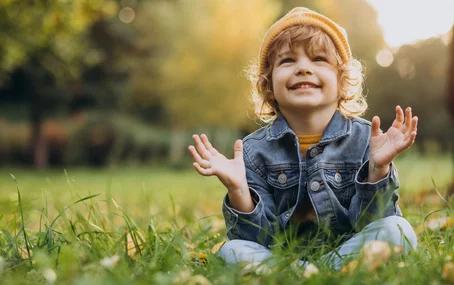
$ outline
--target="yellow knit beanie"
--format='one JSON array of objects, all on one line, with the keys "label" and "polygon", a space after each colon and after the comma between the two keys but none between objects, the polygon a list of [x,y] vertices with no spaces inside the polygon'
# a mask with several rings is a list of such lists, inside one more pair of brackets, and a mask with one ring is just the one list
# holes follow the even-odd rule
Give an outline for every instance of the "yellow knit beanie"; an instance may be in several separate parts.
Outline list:
[{"label": "yellow knit beanie", "polygon": [[259,54],[259,66],[260,74],[263,74],[265,70],[267,62],[269,50],[275,38],[284,30],[292,26],[303,25],[308,25],[318,27],[330,37],[337,49],[343,61],[348,61],[352,56],[345,30],[337,24],[328,18],[307,8],[301,7],[297,7],[293,9],[283,17],[277,21],[268,29],[262,42]]}]

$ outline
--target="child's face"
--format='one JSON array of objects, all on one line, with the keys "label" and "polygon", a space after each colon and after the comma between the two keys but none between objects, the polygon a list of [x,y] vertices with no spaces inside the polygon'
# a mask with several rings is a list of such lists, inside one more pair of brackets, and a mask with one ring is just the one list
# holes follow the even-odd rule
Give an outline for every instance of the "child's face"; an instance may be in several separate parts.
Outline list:
[{"label": "child's face", "polygon": [[291,51],[288,45],[284,45],[277,53],[274,63],[272,75],[272,84],[274,96],[283,115],[297,114],[303,111],[322,111],[320,112],[330,111],[334,112],[337,108],[338,102],[338,70],[336,67],[336,60],[326,52],[321,49],[312,51],[308,55],[303,44],[297,44]]}]

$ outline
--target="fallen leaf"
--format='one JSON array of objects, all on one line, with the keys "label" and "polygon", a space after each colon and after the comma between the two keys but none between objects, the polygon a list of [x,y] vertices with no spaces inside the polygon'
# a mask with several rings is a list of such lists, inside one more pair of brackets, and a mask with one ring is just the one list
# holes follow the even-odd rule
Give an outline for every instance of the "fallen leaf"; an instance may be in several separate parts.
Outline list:
[{"label": "fallen leaf", "polygon": [[441,206],[443,201],[440,198],[440,196],[432,191],[430,192],[423,192],[416,194],[417,195],[413,198],[413,202],[418,205],[431,206]]},{"label": "fallen leaf", "polygon": [[393,254],[398,254],[403,252],[403,247],[393,246],[387,242],[383,241],[375,240],[365,243],[360,252],[360,260],[362,261],[362,265],[369,270],[374,270],[381,266],[385,263],[391,258]]},{"label": "fallen leaf", "polygon": [[449,284],[453,284],[454,282],[454,263],[452,262],[448,262],[443,266],[442,275],[443,280],[447,281]]},{"label": "fallen leaf", "polygon": [[341,272],[344,273],[350,274],[354,272],[357,269],[358,265],[358,260],[352,260],[346,265],[342,267]]},{"label": "fallen leaf", "polygon": [[438,217],[430,219],[426,222],[426,228],[433,231],[438,229],[445,230],[448,228],[453,226],[453,221],[449,217],[443,216],[445,217]]},{"label": "fallen leaf", "polygon": [[216,254],[220,249],[226,242],[227,241],[222,241],[224,242],[220,242],[214,245],[212,248],[211,252],[214,254]]},{"label": "fallen leaf", "polygon": [[[18,252],[21,258],[24,259],[28,259],[28,258],[33,256],[33,251],[30,249],[29,253],[26,248],[18,248]],[[29,255],[30,252],[30,257]]]},{"label": "fallen leaf", "polygon": [[453,220],[449,218],[441,227],[441,231],[442,229],[443,231],[449,229],[447,228],[452,228],[454,224],[454,221]]},{"label": "fallen leaf", "polygon": [[144,245],[143,242],[145,240],[142,233],[138,231],[134,231],[136,232],[133,232],[134,236],[134,240],[130,232],[127,233],[126,239],[127,245],[126,244],[128,256],[132,258],[137,257],[142,250]]},{"label": "fallen leaf", "polygon": [[424,232],[424,226],[423,224],[419,224],[416,228],[414,228],[416,235],[418,235]]}]

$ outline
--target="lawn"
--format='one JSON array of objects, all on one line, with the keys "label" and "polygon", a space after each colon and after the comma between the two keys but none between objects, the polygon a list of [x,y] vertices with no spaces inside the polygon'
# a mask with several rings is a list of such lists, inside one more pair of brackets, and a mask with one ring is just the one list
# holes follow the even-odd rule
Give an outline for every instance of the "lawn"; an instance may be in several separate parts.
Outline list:
[{"label": "lawn", "polygon": [[[425,157],[409,154],[396,161],[401,183],[401,204],[404,213],[418,233],[420,248],[406,256],[394,255],[389,262],[374,269],[359,265],[346,272],[333,272],[320,265],[320,272],[309,277],[305,270],[290,265],[298,258],[294,252],[277,252],[275,259],[276,265],[270,268],[246,269],[242,265],[227,267],[211,253],[213,246],[226,239],[220,204],[226,192],[216,178],[199,177],[193,169],[173,170],[164,167],[103,169],[58,169],[39,172],[21,169],[0,169],[0,284],[300,284],[304,281],[309,284],[438,284],[454,282],[454,265],[451,261],[454,255],[454,244],[451,224],[446,222],[446,217],[452,216],[451,201],[443,202],[453,170],[453,165],[448,155]],[[443,211],[430,214],[438,209]],[[440,195],[435,190],[433,180]]]}]

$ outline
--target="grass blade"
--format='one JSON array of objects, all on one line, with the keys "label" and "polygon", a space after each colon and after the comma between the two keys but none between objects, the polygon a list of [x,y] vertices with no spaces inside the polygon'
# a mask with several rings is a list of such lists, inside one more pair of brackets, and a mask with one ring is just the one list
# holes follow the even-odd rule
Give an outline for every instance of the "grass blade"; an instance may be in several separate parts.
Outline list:
[{"label": "grass blade", "polygon": [[28,256],[28,258],[29,260],[31,256],[30,252],[30,248],[29,241],[27,233],[25,229],[25,225],[23,212],[22,201],[19,187],[16,179],[14,175],[12,174],[10,174],[14,181],[15,182],[18,196],[18,200],[20,213],[21,218],[22,228],[25,243]]},{"label": "grass blade", "polygon": [[59,213],[55,219],[54,219],[49,227],[50,228],[52,228],[53,225],[60,216],[68,209],[76,204],[77,204],[86,200],[88,200],[96,197],[102,194],[99,193],[98,194],[94,194],[80,199],[70,205],[66,206],[63,210],[63,211]]},{"label": "grass blade", "polygon": [[443,200],[446,204],[447,202],[444,197],[443,197],[439,191],[433,178],[434,177],[431,177],[432,183],[434,187],[434,189],[438,195],[441,198],[442,202]]}]

